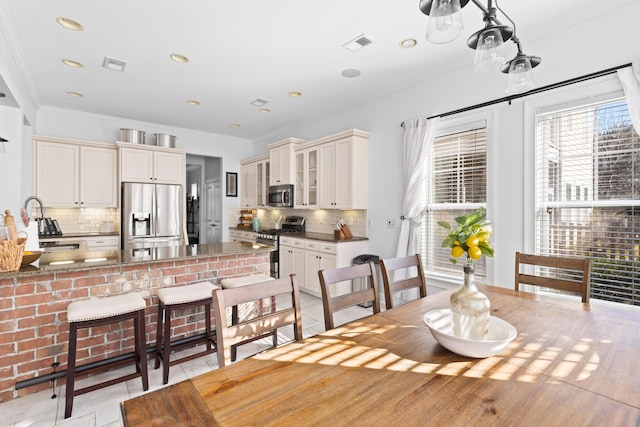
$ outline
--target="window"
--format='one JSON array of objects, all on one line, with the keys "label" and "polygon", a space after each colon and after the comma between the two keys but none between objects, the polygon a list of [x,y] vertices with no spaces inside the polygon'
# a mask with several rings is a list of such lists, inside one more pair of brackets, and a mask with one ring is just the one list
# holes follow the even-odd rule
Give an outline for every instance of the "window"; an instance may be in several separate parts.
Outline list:
[{"label": "window", "polygon": [[[430,163],[423,193],[426,199],[421,230],[421,251],[426,270],[432,273],[448,275],[462,275],[461,258],[456,266],[451,263],[449,250],[441,247],[441,243],[448,232],[436,223],[443,220],[454,225],[456,217],[475,210],[479,207],[486,207],[487,161],[486,126],[483,121],[482,126],[440,136],[435,138],[429,158]],[[475,263],[475,277],[481,281],[486,280],[485,256]]]},{"label": "window", "polygon": [[[640,304],[640,138],[633,128],[624,99],[614,99],[536,115],[535,169],[536,215],[535,240],[536,253],[545,255],[592,257],[591,298],[636,305]],[[560,194],[562,187],[566,192]]]}]

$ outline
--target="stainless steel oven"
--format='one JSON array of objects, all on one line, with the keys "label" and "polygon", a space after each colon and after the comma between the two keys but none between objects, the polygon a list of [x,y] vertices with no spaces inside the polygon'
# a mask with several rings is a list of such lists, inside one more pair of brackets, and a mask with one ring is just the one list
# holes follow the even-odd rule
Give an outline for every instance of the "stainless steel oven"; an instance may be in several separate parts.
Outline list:
[{"label": "stainless steel oven", "polygon": [[288,233],[301,233],[305,231],[305,220],[303,217],[295,216],[285,217],[281,229],[263,229],[258,231],[256,235],[256,243],[266,245],[275,249],[270,254],[270,275],[275,278],[279,278],[279,238],[281,234]]},{"label": "stainless steel oven", "polygon": [[294,207],[294,196],[293,185],[278,185],[276,186],[270,186],[268,196],[268,205],[272,207]]}]

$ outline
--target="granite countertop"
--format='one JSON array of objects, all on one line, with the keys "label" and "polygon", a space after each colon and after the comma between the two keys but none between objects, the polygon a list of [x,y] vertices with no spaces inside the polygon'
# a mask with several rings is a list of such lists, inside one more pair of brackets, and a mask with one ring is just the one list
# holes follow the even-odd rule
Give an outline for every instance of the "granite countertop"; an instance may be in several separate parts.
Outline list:
[{"label": "granite countertop", "polygon": [[163,247],[140,249],[101,251],[64,251],[46,252],[33,264],[23,267],[19,271],[9,272],[0,272],[0,279],[37,275],[50,272],[77,271],[91,269],[99,267],[127,265],[138,263],[143,263],[169,261],[175,261],[193,258],[243,254],[263,251],[272,252],[273,248],[264,246],[254,247],[251,243],[241,242],[225,242],[220,243]]},{"label": "granite countertop", "polygon": [[302,238],[312,240],[316,240],[325,242],[342,243],[347,243],[357,241],[363,241],[370,240],[366,237],[357,237],[355,236],[349,239],[344,239],[340,240],[335,238],[333,234],[323,233],[304,232],[302,233],[287,233],[281,236],[296,238]]}]

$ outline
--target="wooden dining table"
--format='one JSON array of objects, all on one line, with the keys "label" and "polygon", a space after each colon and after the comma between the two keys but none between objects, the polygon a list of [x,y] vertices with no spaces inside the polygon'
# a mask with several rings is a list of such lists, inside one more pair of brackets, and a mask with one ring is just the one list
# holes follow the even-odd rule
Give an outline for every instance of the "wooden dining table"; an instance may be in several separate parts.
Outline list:
[{"label": "wooden dining table", "polygon": [[492,314],[514,325],[519,333],[508,347],[495,356],[477,359],[457,355],[439,345],[423,321],[424,314],[431,310],[448,307],[449,291],[444,291],[257,355],[228,366],[123,402],[121,408],[126,426],[468,426],[472,425],[491,426],[640,426],[640,315],[638,311],[599,304],[522,292],[491,286],[478,286],[490,298]]}]

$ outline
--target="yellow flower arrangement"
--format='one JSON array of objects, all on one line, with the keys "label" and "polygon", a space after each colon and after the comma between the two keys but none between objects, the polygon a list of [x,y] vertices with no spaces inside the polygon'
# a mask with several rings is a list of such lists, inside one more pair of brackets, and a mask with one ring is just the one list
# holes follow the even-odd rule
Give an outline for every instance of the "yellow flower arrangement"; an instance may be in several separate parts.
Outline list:
[{"label": "yellow flower arrangement", "polygon": [[456,264],[459,257],[466,254],[467,265],[472,266],[474,261],[479,259],[484,255],[492,258],[494,255],[494,250],[489,239],[492,231],[490,222],[486,221],[486,213],[485,209],[481,207],[471,214],[465,215],[455,218],[457,226],[457,230],[453,229],[451,225],[445,221],[438,221],[438,224],[446,229],[451,230],[442,243],[442,247],[447,247],[451,248],[451,263]]}]

